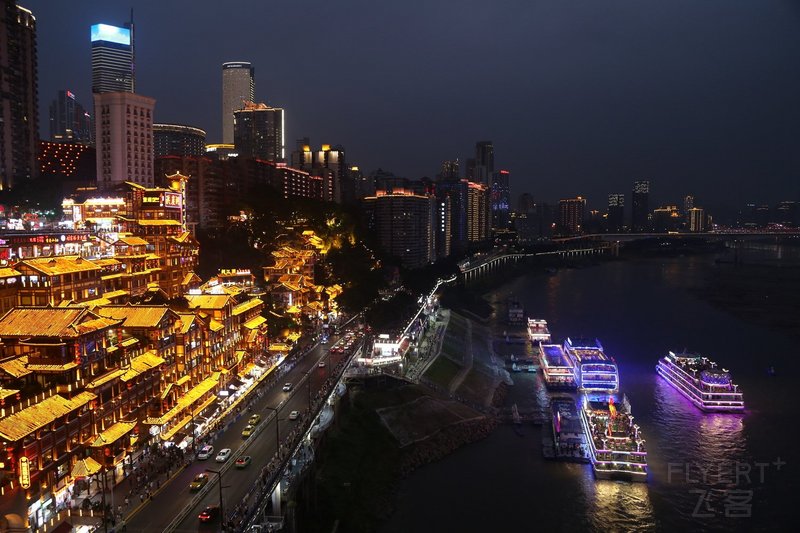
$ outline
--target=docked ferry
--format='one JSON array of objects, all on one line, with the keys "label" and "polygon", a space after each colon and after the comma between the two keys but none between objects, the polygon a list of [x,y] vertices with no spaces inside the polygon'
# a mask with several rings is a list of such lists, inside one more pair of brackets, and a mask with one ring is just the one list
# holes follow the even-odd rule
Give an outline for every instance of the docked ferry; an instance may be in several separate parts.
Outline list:
[{"label": "docked ferry", "polygon": [[605,353],[599,340],[595,339],[567,338],[564,344],[564,349],[576,368],[579,388],[583,391],[590,392],[616,392],[619,387],[618,369],[614,358]]},{"label": "docked ferry", "polygon": [[544,344],[540,343],[541,363],[546,386],[550,389],[575,390],[577,387],[577,380],[575,367],[571,360],[564,351],[561,345],[555,344]]},{"label": "docked ferry", "polygon": [[705,357],[695,354],[686,353],[676,354],[670,350],[668,355],[659,360],[656,366],[657,373],[701,410],[712,412],[735,412],[744,410],[743,395],[738,386],[733,383],[730,373]]},{"label": "docked ferry", "polygon": [[582,397],[581,420],[588,444],[590,458],[595,476],[599,479],[619,479],[645,482],[647,477],[647,454],[639,426],[635,422],[626,396],[589,394]]},{"label": "docked ferry", "polygon": [[546,320],[527,318],[527,328],[529,339],[533,343],[543,342],[547,343],[551,342],[551,337]]},{"label": "docked ferry", "polygon": [[524,322],[524,308],[520,302],[516,300],[509,299],[507,305],[508,309],[508,323],[511,325],[522,325]]}]

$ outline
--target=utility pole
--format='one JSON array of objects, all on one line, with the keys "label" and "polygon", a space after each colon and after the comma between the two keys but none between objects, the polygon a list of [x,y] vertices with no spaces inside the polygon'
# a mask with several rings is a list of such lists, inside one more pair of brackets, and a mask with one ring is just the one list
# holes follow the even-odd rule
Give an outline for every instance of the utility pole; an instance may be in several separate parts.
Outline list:
[{"label": "utility pole", "polygon": [[226,517],[224,512],[223,495],[223,489],[228,487],[223,487],[223,482],[222,471],[215,470],[206,468],[206,472],[213,473],[218,476],[219,490],[219,504],[221,520],[222,528],[222,532],[226,531]]}]

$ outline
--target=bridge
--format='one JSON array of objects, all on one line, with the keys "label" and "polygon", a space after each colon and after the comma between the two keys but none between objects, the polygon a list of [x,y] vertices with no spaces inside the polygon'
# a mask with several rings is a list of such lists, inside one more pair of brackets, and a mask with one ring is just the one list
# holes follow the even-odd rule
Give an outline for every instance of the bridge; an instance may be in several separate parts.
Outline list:
[{"label": "bridge", "polygon": [[800,228],[786,228],[780,229],[749,230],[745,229],[728,229],[705,232],[659,232],[637,233],[603,233],[561,237],[556,237],[551,240],[555,243],[596,242],[627,242],[646,239],[659,238],[680,239],[684,238],[714,240],[757,240],[767,238],[779,238],[783,237],[794,238],[800,238]]},{"label": "bridge", "polygon": [[503,249],[495,251],[483,257],[473,256],[459,264],[460,277],[466,281],[470,281],[501,268],[528,260],[532,258],[543,257],[550,257],[562,259],[595,256],[607,254],[616,255],[617,246],[612,242],[594,243],[587,242],[583,247],[574,245],[570,247],[547,251],[526,253],[522,252],[509,252]]}]

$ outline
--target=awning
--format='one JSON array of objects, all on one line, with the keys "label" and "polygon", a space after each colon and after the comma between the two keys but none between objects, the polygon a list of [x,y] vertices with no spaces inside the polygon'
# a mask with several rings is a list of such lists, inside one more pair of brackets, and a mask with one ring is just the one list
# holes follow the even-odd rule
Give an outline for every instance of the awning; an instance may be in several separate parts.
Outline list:
[{"label": "awning", "polygon": [[71,472],[71,478],[82,478],[90,476],[98,472],[102,469],[102,465],[92,458],[88,457],[83,459],[78,460],[74,465]]},{"label": "awning", "polygon": [[129,347],[139,342],[138,338],[134,337],[131,337],[124,340],[119,344],[124,347]]},{"label": "awning", "polygon": [[164,400],[169,394],[173,386],[173,384],[168,384],[164,391],[161,393],[160,398],[162,400]]},{"label": "awning", "polygon": [[128,381],[145,372],[156,368],[166,361],[155,353],[152,349],[143,354],[131,359],[130,367],[122,377],[122,381]]},{"label": "awning", "polygon": [[124,290],[115,290],[117,291],[113,291],[105,293],[104,293],[103,297],[107,299],[111,299],[129,295],[129,292]]},{"label": "awning", "polygon": [[27,366],[28,370],[36,372],[62,372],[70,370],[79,367],[75,362],[70,362],[59,365],[55,364],[33,364],[29,363]]},{"label": "awning", "polygon": [[186,426],[190,422],[192,417],[189,415],[187,415],[177,423],[169,429],[159,434],[159,436],[162,440],[167,441],[171,439],[175,434]]},{"label": "awning", "polygon": [[166,413],[160,417],[156,418],[152,417],[148,417],[143,423],[153,425],[163,425],[190,406],[197,400],[211,390],[218,384],[219,374],[215,372],[211,377],[207,378],[188,392],[179,398],[176,404]]},{"label": "awning", "polygon": [[274,343],[269,346],[269,351],[274,352],[287,352],[291,349],[290,348],[289,346],[283,343]]},{"label": "awning", "polygon": [[247,350],[237,350],[235,353],[237,364],[241,363],[241,362],[247,354]]},{"label": "awning", "polygon": [[268,320],[262,316],[257,317],[252,319],[244,323],[244,327],[248,329],[254,330],[259,328],[263,324]]},{"label": "awning", "polygon": [[223,329],[224,329],[224,325],[221,323],[213,319],[210,320],[210,324],[209,326],[212,331],[217,332]]},{"label": "awning", "polygon": [[232,316],[237,316],[248,311],[260,306],[263,306],[263,301],[258,298],[253,298],[245,302],[234,307],[232,311]]},{"label": "awning", "polygon": [[191,380],[191,375],[187,374],[176,381],[175,384],[177,386],[181,386]]},{"label": "awning", "polygon": [[20,378],[32,373],[27,367],[28,358],[27,356],[23,356],[0,363],[0,369],[1,369],[10,375],[15,378]]},{"label": "awning", "polygon": [[14,395],[20,392],[20,390],[10,389],[6,389],[1,386],[0,387],[0,399],[4,399]]},{"label": "awning", "polygon": [[135,427],[136,423],[134,422],[117,422],[108,428],[102,431],[94,441],[90,445],[90,447],[101,447],[115,442],[120,438],[127,434]]}]

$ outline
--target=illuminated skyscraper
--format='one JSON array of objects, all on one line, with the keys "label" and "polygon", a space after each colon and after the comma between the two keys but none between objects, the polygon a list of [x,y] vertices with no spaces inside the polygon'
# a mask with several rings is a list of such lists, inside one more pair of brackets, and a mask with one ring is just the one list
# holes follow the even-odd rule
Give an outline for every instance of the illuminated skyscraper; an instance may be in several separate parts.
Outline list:
[{"label": "illuminated skyscraper", "polygon": [[131,22],[122,27],[105,24],[96,24],[91,26],[92,60],[92,93],[121,92],[135,92],[135,59],[133,23]]},{"label": "illuminated skyscraper", "polygon": [[625,195],[621,193],[608,194],[607,228],[608,232],[617,233],[621,232],[624,226],[624,215]]},{"label": "illuminated skyscraper", "polygon": [[492,175],[491,192],[492,227],[495,229],[507,229],[510,224],[510,184],[509,180],[510,174],[508,170],[500,170]]},{"label": "illuminated skyscraper", "polygon": [[244,102],[251,102],[255,101],[254,68],[250,62],[227,62],[222,64],[222,128],[223,144],[234,144],[234,112],[244,108]]},{"label": "illuminated skyscraper", "polygon": [[583,233],[583,228],[586,209],[586,199],[579,196],[578,197],[569,199],[563,199],[559,201],[559,225],[562,233],[575,235]]},{"label": "illuminated skyscraper", "polygon": [[634,182],[632,194],[631,223],[631,230],[634,232],[645,232],[649,227],[649,190],[650,182],[647,180],[639,180]]},{"label": "illuminated skyscraper", "polygon": [[60,90],[56,99],[52,101],[49,109],[50,117],[50,140],[56,142],[76,142],[86,144],[94,144],[94,125],[92,117],[76,99],[75,94],[68,90]]},{"label": "illuminated skyscraper", "polygon": [[12,188],[19,181],[36,177],[36,146],[38,139],[38,90],[36,34],[36,20],[30,11],[9,0],[5,0],[0,7],[0,81],[2,85],[0,89],[0,189]]},{"label": "illuminated skyscraper", "polygon": [[275,162],[285,162],[284,147],[284,110],[280,108],[273,108],[261,103],[245,102],[244,108],[234,112],[234,143],[240,157],[251,158]]},{"label": "illuminated skyscraper", "polygon": [[176,124],[153,124],[154,153],[154,157],[173,156],[191,156],[200,157],[206,154],[206,144],[205,142],[206,134],[204,130],[191,126]]}]

